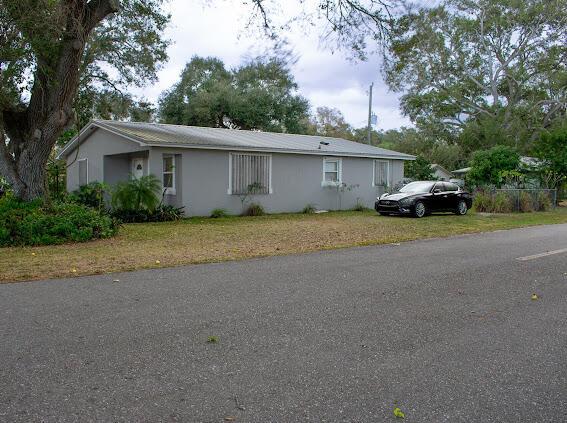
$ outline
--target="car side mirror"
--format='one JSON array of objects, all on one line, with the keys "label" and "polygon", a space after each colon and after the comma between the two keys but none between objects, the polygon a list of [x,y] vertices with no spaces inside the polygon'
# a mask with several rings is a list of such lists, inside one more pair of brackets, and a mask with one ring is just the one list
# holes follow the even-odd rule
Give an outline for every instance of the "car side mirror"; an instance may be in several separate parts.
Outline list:
[{"label": "car side mirror", "polygon": [[436,194],[443,192],[440,190],[442,189],[437,188],[433,190],[433,193]]}]

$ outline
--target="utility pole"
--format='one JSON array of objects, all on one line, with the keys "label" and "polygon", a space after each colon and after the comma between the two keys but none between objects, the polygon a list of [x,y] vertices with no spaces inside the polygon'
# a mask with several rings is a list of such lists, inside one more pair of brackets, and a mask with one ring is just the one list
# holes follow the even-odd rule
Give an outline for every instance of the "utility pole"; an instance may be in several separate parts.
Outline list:
[{"label": "utility pole", "polygon": [[372,114],[372,101],[373,83],[371,83],[369,90],[369,102],[368,123],[368,129],[367,127],[368,132],[367,137],[367,142],[370,146],[371,142],[371,132],[372,128],[371,124]]}]

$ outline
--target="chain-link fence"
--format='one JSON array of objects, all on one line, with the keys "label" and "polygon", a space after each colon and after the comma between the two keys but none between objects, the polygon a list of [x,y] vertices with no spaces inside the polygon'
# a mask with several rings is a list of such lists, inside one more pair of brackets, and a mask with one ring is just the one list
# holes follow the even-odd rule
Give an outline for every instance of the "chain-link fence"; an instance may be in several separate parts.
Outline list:
[{"label": "chain-link fence", "polygon": [[557,207],[557,189],[507,189],[496,189],[492,192],[495,198],[500,197],[501,201],[507,201],[512,211],[520,212],[543,211]]}]

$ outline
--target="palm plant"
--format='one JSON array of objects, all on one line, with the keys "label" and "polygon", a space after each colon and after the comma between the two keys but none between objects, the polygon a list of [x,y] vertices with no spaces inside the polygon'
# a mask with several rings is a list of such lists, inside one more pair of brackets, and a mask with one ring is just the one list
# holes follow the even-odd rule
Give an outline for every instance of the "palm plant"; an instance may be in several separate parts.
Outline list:
[{"label": "palm plant", "polygon": [[111,203],[114,209],[118,209],[136,211],[144,210],[153,211],[158,205],[160,201],[158,195],[161,190],[161,184],[158,178],[152,174],[138,178],[131,177],[127,182],[121,182],[116,185],[113,191]]}]

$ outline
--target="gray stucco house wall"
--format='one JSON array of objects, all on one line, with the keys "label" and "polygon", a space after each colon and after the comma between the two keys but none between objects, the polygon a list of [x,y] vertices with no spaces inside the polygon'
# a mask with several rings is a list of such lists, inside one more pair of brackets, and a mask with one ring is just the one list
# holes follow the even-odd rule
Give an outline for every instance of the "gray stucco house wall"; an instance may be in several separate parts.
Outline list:
[{"label": "gray stucco house wall", "polygon": [[[384,192],[386,186],[393,186],[403,178],[404,160],[413,160],[412,156],[335,138],[300,136],[207,128],[181,127],[166,125],[102,121],[94,121],[82,130],[79,138],[72,140],[58,155],[67,161],[67,190],[72,191],[84,183],[98,181],[113,185],[130,177],[154,174],[164,183],[164,202],[183,207],[187,216],[207,216],[214,208],[222,208],[235,215],[242,212],[241,196],[230,191],[234,189],[234,166],[238,165],[241,173],[247,171],[236,159],[247,160],[251,157],[260,157],[265,183],[265,193],[251,196],[251,201],[258,202],[270,213],[301,211],[308,203],[325,210],[350,209],[358,202],[372,208],[377,196]],[[171,176],[164,175],[164,167],[169,167],[168,163],[174,163]],[[325,178],[337,178],[338,182],[325,180]],[[337,172],[324,173],[331,168]]]}]

